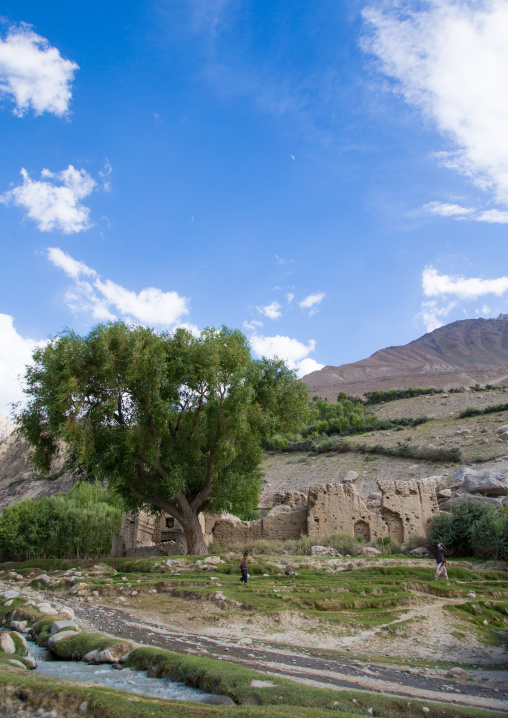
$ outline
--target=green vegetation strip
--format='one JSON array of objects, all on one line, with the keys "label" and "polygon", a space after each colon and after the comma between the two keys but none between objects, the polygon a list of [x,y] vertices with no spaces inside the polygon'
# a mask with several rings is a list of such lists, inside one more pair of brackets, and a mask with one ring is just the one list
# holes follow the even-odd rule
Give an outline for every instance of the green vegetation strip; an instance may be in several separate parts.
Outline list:
[{"label": "green vegetation strip", "polygon": [[[326,718],[331,712],[344,718],[366,714],[368,709],[372,709],[371,715],[387,718],[422,716],[422,706],[429,706],[432,717],[443,718],[492,718],[497,712],[423,701],[402,699],[350,691],[336,691],[295,684],[291,681],[270,676],[229,663],[171,653],[156,649],[142,648],[134,650],[129,661],[132,668],[144,669],[155,667],[159,675],[184,681],[188,684],[222,693],[231,697],[241,705],[233,708],[217,707],[197,703],[159,700],[109,689],[76,686],[64,681],[0,668],[0,706],[5,707],[8,696],[34,708],[55,709],[68,718],[75,715],[93,716],[99,718],[137,718],[167,716],[179,716],[194,718],[235,715],[244,718],[257,716],[307,718]],[[252,680],[264,680],[275,684],[272,688],[254,688],[249,685]],[[79,706],[85,702],[89,705],[86,711],[80,711]]]}]

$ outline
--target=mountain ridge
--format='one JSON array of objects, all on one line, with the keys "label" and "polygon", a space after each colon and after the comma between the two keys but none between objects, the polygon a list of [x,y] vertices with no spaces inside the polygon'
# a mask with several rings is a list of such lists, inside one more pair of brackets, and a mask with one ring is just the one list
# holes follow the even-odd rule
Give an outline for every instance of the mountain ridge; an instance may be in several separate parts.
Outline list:
[{"label": "mountain ridge", "polygon": [[508,315],[502,314],[495,319],[464,319],[442,326],[405,345],[393,346],[378,350],[366,359],[338,366],[329,365],[302,378],[312,393],[334,401],[339,391],[360,395],[368,391],[415,386],[449,388],[479,383],[499,384],[508,380]]}]

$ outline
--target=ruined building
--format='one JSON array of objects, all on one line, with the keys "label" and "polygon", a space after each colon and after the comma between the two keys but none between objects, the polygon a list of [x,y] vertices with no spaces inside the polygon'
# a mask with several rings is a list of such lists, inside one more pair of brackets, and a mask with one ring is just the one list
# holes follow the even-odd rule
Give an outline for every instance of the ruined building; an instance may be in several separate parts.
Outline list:
[{"label": "ruined building", "polygon": [[[229,514],[201,515],[202,527],[208,544],[215,541],[226,547],[230,544],[258,539],[291,539],[306,535],[316,538],[338,532],[345,532],[359,536],[368,541],[387,536],[403,544],[411,535],[423,535],[428,521],[438,510],[435,481],[431,479],[417,480],[378,481],[380,494],[369,500],[364,500],[357,492],[352,482],[319,484],[311,487],[308,493],[292,492],[276,495],[273,508],[262,518],[247,522]],[[162,553],[182,554],[186,552],[185,540],[179,523],[171,517],[155,517],[142,512],[136,515],[126,514],[123,518],[120,536],[114,538],[112,555],[156,555]]]}]

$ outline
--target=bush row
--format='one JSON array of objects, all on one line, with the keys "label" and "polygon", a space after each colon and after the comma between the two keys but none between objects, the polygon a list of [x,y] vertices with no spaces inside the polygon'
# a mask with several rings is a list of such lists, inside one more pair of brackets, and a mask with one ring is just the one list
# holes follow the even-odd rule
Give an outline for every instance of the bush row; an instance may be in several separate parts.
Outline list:
[{"label": "bush row", "polygon": [[69,494],[57,494],[52,497],[25,500],[6,508],[0,517],[0,549],[6,558],[20,557],[24,559],[43,558],[82,558],[95,557],[110,552],[113,534],[119,531],[123,509],[119,500],[109,489],[104,488],[97,482],[93,484],[81,482],[73,487]]}]

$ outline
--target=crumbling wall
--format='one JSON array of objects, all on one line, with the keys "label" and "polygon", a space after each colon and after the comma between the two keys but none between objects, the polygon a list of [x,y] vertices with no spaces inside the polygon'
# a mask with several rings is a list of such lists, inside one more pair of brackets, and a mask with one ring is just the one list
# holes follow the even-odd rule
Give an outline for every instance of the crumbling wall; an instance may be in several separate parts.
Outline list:
[{"label": "crumbling wall", "polygon": [[323,536],[338,532],[346,532],[355,535],[355,527],[358,535],[360,527],[363,534],[370,532],[370,538],[374,539],[388,534],[387,527],[380,514],[368,507],[351,483],[341,484],[328,483],[315,485],[309,490],[307,516],[307,535],[312,536]]},{"label": "crumbling wall", "polygon": [[398,480],[394,481],[378,481],[378,486],[382,493],[381,502],[381,510],[390,530],[390,535],[395,539],[401,542],[406,542],[411,535],[425,535],[427,522],[439,511],[436,493],[436,487],[433,481]]},{"label": "crumbling wall", "polygon": [[[224,547],[263,538],[281,540],[298,538],[302,535],[317,537],[339,532],[344,532],[358,536],[367,542],[387,535],[402,544],[412,535],[423,535],[428,521],[438,510],[435,480],[411,481],[379,481],[378,485],[381,492],[380,501],[363,501],[351,482],[320,484],[311,487],[307,496],[300,492],[279,493],[274,496],[275,506],[265,517],[248,522],[230,514],[200,514],[199,518],[207,547],[215,540]],[[169,517],[154,517],[141,511],[138,515],[125,514],[122,520],[121,534],[115,545],[115,550],[120,551],[123,540],[124,556],[133,551],[140,552],[144,546],[150,550],[157,544],[161,553],[185,553],[186,545],[181,526]]]}]

